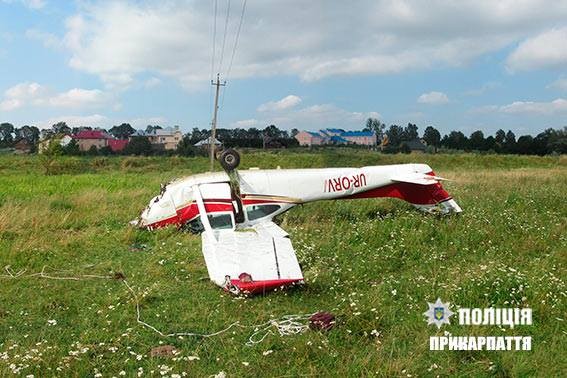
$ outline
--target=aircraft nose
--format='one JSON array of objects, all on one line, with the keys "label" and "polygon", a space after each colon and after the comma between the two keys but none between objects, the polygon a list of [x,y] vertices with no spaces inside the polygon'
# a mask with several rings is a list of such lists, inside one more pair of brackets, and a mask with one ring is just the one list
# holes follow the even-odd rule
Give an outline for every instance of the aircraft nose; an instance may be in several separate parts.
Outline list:
[{"label": "aircraft nose", "polygon": [[160,227],[177,222],[177,215],[174,204],[169,195],[163,193],[163,195],[154,197],[141,215],[138,224],[140,228],[155,227]]}]

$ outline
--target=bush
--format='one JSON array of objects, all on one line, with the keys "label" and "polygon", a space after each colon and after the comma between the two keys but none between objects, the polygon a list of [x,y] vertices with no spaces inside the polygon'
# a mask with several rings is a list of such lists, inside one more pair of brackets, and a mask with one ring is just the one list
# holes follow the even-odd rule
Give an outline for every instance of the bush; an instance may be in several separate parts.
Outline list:
[{"label": "bush", "polygon": [[101,168],[106,167],[109,163],[108,158],[102,157],[97,157],[92,160],[92,167],[96,169],[97,168]]}]

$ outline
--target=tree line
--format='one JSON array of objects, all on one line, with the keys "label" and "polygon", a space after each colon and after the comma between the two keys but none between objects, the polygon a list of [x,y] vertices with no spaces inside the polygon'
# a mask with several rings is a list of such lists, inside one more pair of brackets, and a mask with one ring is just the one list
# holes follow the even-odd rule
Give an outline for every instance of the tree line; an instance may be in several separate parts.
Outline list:
[{"label": "tree line", "polygon": [[462,131],[453,131],[443,136],[434,126],[427,126],[420,139],[417,125],[410,123],[404,127],[394,124],[387,128],[385,124],[374,118],[368,118],[364,130],[375,132],[379,141],[387,141],[383,145],[383,152],[408,152],[406,143],[419,139],[424,141],[432,152],[439,150],[447,150],[474,151],[509,154],[542,155],[555,153],[560,154],[567,153],[567,126],[557,130],[552,128],[548,128],[535,136],[525,135],[518,137],[511,130],[505,131],[500,129],[493,135],[486,136],[482,131],[478,130],[471,133],[468,137]]},{"label": "tree line", "polygon": [[[495,153],[544,155],[555,153],[562,154],[567,152],[567,126],[558,130],[549,128],[535,136],[525,135],[518,137],[511,131],[498,130],[495,134],[486,136],[482,131],[478,130],[467,136],[462,131],[453,131],[443,136],[434,126],[427,126],[420,137],[418,125],[409,122],[405,127],[393,124],[388,127],[377,119],[369,117],[362,130],[375,132],[382,151],[386,153],[409,152],[408,142],[422,139],[427,145],[430,152],[445,150],[475,151]],[[294,137],[298,133],[298,129],[282,130],[273,124],[262,129],[254,128],[217,129],[216,137],[226,147],[255,148],[283,148],[298,147],[298,142]],[[129,123],[122,123],[107,130],[98,128],[118,139],[131,139],[123,154],[147,155],[165,153],[171,153],[189,156],[203,153],[202,149],[194,148],[197,142],[208,139],[211,134],[209,129],[194,128],[183,136],[176,150],[168,152],[156,150],[144,135],[136,135],[136,131]],[[12,123],[0,123],[0,148],[14,147],[21,139],[37,150],[38,141],[60,135],[72,135],[84,130],[94,130],[90,127],[70,127],[64,122],[58,122],[50,128],[41,130],[34,126],[25,125],[17,128]],[[63,149],[62,153],[73,155],[85,153],[78,150],[76,143],[72,143]],[[148,125],[144,132],[149,133],[162,127],[158,125]],[[95,151],[86,152],[92,154],[111,154],[110,149]]]}]

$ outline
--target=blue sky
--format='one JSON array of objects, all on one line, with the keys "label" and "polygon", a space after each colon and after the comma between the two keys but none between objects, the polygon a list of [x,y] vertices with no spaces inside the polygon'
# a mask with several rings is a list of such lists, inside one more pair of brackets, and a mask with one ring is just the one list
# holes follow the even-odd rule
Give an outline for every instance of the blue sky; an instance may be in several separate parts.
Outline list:
[{"label": "blue sky", "polygon": [[[73,126],[83,125],[109,127],[126,121],[141,129],[148,124],[179,125],[185,130],[208,127],[212,115],[210,75],[219,71],[228,81],[219,118],[219,127],[264,127],[272,122],[281,127],[314,130],[324,127],[361,128],[367,116],[377,117],[387,124],[417,123],[421,131],[430,124],[442,131],[460,130],[468,134],[478,129],[490,134],[501,128],[521,134],[536,134],[548,127],[567,126],[567,1],[432,1],[372,1],[351,3],[322,1],[248,1],[232,67],[229,67],[243,5],[242,0],[190,1],[98,1],[0,0],[0,121],[47,127],[61,119]],[[216,35],[214,67],[211,71],[213,35]],[[215,7],[217,28],[214,34]]]}]

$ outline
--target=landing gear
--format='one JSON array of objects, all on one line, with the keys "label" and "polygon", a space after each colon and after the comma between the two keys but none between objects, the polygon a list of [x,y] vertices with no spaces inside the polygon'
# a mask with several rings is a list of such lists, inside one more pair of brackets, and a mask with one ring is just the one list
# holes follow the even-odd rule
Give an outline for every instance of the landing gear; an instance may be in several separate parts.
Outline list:
[{"label": "landing gear", "polygon": [[235,170],[238,166],[240,162],[240,157],[239,153],[235,150],[230,148],[223,151],[218,158],[219,162],[225,171],[230,172]]}]

